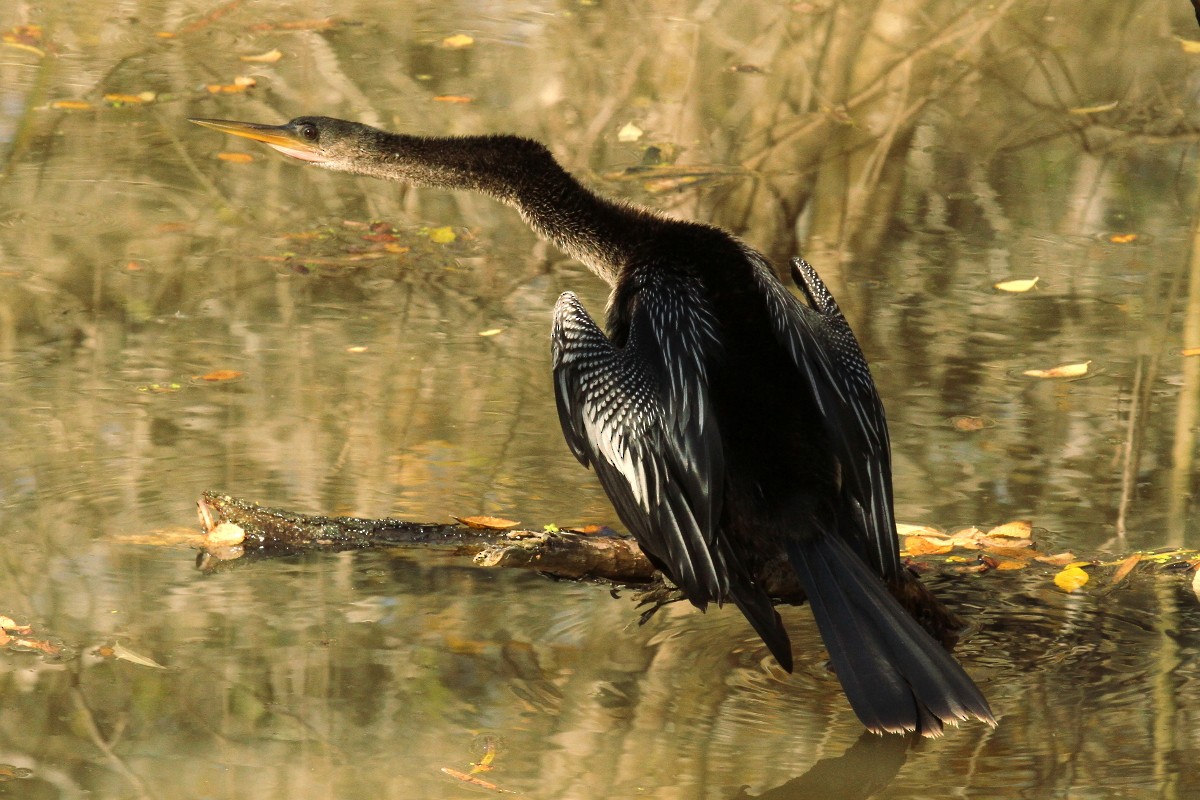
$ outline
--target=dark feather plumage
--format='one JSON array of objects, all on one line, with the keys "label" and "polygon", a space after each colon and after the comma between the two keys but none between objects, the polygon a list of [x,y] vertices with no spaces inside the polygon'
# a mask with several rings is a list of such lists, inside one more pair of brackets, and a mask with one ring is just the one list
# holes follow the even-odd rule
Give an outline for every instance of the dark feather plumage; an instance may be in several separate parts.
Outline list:
[{"label": "dark feather plumage", "polygon": [[985,698],[955,660],[909,614],[889,589],[927,618],[945,618],[940,606],[900,564],[893,517],[890,450],[884,411],[859,344],[825,284],[807,262],[794,260],[791,272],[808,303],[789,293],[762,256],[718,228],[673,220],[597,196],[580,185],[537,142],[502,136],[433,139],[393,134],[342,120],[307,116],[276,127],[203,119],[200,124],[265,142],[286,154],[327,168],[432,186],[478,190],[514,207],[533,228],[613,285],[605,334],[572,293],[563,293],[555,307],[552,337],[554,384],[559,417],[569,447],[580,462],[594,469],[618,514],[651,560],[700,608],[731,601],[742,611],[784,669],[792,670],[792,645],[762,581],[778,569],[792,569],[805,591],[837,672],[857,715],[872,732],[914,730],[939,736],[943,725],[972,717],[995,725]]}]

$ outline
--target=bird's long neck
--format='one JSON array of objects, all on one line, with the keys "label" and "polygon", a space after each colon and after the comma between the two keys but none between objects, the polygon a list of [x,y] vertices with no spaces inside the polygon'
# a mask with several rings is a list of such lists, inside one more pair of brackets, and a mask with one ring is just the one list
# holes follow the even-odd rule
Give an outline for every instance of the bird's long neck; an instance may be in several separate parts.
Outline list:
[{"label": "bird's long neck", "polygon": [[663,221],[647,212],[603,199],[585,188],[556,162],[547,149],[537,142],[513,136],[486,136],[451,138],[425,138],[379,132],[386,138],[376,144],[375,152],[387,154],[361,163],[352,171],[424,186],[476,190],[516,208],[532,228],[613,286],[631,248],[652,235]]}]

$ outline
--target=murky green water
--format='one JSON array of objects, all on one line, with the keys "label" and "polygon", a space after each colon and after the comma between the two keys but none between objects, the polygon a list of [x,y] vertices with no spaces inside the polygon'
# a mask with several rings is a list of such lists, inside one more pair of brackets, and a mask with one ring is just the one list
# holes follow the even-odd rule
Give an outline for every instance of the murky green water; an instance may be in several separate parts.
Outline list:
[{"label": "murky green water", "polygon": [[[1200,302],[1193,251],[1197,63],[1173,37],[1200,38],[1187,4],[965,3],[597,3],[147,2],[136,4],[7,3],[0,13],[0,275],[0,609],[62,652],[0,651],[0,797],[461,797],[479,791],[442,770],[464,773],[535,798],[1199,797],[1200,607],[1184,576],[1137,577],[1116,592],[1059,593],[1046,571],[939,582],[979,627],[958,652],[991,699],[1000,727],[967,726],[935,742],[862,739],[803,608],[785,610],[799,654],[796,675],[780,678],[738,614],[670,608],[639,628],[633,604],[598,587],[476,569],[441,555],[371,552],[252,562],[203,576],[190,549],[156,532],[193,525],[196,496],[211,488],[298,510],[444,520],[448,514],[497,513],[529,524],[615,522],[601,489],[562,444],[549,383],[549,308],[566,287],[597,311],[605,301],[600,281],[534,239],[512,212],[476,196],[401,188],[309,169],[185,123],[189,115],[273,122],[316,112],[427,134],[513,131],[545,140],[567,165],[610,193],[729,227],[776,257],[802,249],[835,286],[873,364],[893,429],[899,519],[947,527],[1031,518],[1045,549],[1090,555],[1199,544],[1195,459],[1200,362],[1178,351],[1200,345]],[[1090,361],[1088,377],[1070,381],[1029,379],[1023,370]],[[997,293],[994,282],[1039,277],[1026,294]],[[628,175],[657,156],[689,168]],[[210,92],[240,75],[257,80],[249,92]],[[167,669],[103,655],[115,644]],[[152,91],[148,105],[103,99]],[[232,381],[203,380],[218,369],[243,373]],[[462,32],[474,42],[457,50],[442,42]],[[278,49],[277,62],[239,61]]]}]

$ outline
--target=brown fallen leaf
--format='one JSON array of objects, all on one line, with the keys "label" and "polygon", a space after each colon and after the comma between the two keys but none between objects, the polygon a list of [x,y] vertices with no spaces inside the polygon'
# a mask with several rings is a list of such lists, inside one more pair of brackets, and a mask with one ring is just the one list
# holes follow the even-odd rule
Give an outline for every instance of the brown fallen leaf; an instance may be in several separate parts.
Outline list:
[{"label": "brown fallen leaf", "polygon": [[986,535],[992,537],[1007,537],[1024,539],[1028,539],[1032,538],[1032,525],[1031,521],[1025,520],[1016,520],[995,527],[989,530]]},{"label": "brown fallen leaf", "polygon": [[1080,377],[1087,374],[1089,366],[1092,362],[1090,360],[1085,362],[1061,365],[1050,369],[1035,369],[1025,370],[1022,374],[1027,376],[1039,378],[1065,378]]},{"label": "brown fallen leaf", "polygon": [[1111,584],[1116,585],[1123,581],[1132,571],[1141,559],[1141,553],[1135,553],[1125,559],[1114,573],[1111,579]]},{"label": "brown fallen leaf", "polygon": [[125,660],[138,665],[158,669],[167,669],[152,659],[137,653],[119,643],[115,643],[112,648],[114,657],[118,659]]},{"label": "brown fallen leaf", "polygon": [[1069,552],[1059,553],[1061,554],[1035,556],[1035,560],[1053,566],[1064,566],[1073,563],[1077,560],[1073,553]]},{"label": "brown fallen leaf", "polygon": [[450,515],[453,519],[471,528],[493,530],[509,530],[518,526],[519,522],[503,518],[491,516],[475,516],[461,517]]},{"label": "brown fallen leaf", "polygon": [[213,371],[197,377],[201,380],[211,382],[221,382],[234,380],[243,376],[244,372],[236,370],[222,369]]},{"label": "brown fallen leaf", "polygon": [[499,793],[514,794],[518,793],[511,790],[504,789],[492,783],[462,772],[449,768],[440,768],[443,773],[464,783],[483,789]]}]

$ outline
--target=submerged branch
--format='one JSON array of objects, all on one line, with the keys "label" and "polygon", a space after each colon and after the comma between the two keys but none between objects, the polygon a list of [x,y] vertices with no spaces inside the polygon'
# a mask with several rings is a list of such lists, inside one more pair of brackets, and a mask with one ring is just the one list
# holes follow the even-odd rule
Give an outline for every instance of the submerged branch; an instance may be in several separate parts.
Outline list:
[{"label": "submerged branch", "polygon": [[341,550],[385,546],[440,547],[458,555],[471,557],[480,566],[530,568],[559,578],[600,580],[620,584],[649,584],[656,571],[631,537],[612,534],[584,534],[568,531],[537,531],[471,527],[465,524],[419,523],[395,519],[372,519],[307,515],[263,506],[244,500],[209,492],[197,502],[201,525],[207,539],[199,564],[202,569],[214,569],[219,563],[250,554],[276,555],[315,550]]},{"label": "submerged branch", "polygon": [[[377,547],[412,547],[471,558],[477,566],[526,568],[557,578],[596,581],[645,589],[655,587],[641,599],[656,604],[680,597],[663,584],[633,538],[604,528],[598,534],[566,530],[516,530],[458,524],[420,523],[403,520],[305,515],[207,491],[197,503],[205,541],[197,566],[209,572],[244,556],[266,557],[321,550],[336,551]],[[1161,548],[1125,556],[1081,557],[1071,553],[1046,554],[1037,549],[1029,521],[1014,521],[986,530],[967,528],[948,533],[925,527],[901,526],[902,555],[910,571],[951,579],[970,574],[1001,573],[1042,586],[1051,581],[1063,591],[1073,592],[1088,584],[1090,593],[1102,597],[1123,584],[1135,573],[1184,575],[1200,598],[1200,550]],[[788,570],[770,571],[763,586],[772,597],[789,604],[802,602],[803,595]]]}]

